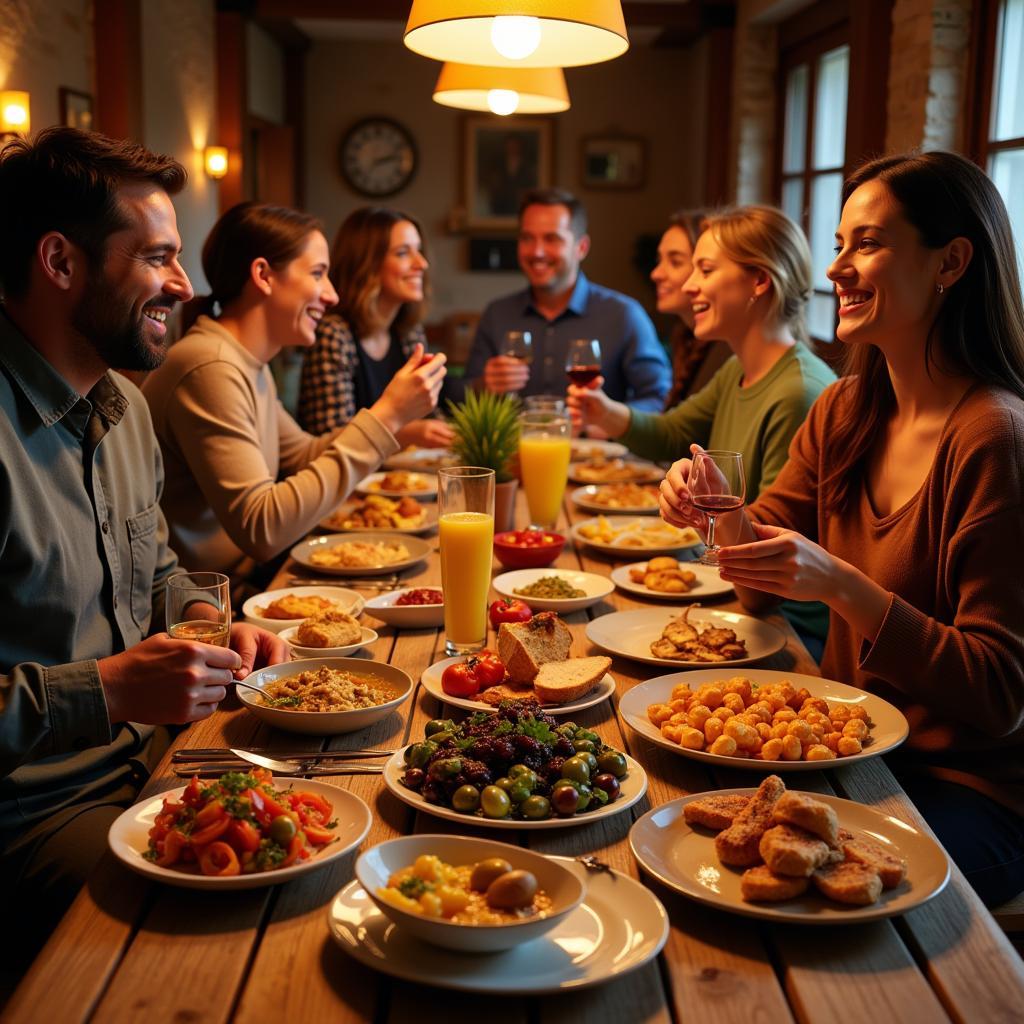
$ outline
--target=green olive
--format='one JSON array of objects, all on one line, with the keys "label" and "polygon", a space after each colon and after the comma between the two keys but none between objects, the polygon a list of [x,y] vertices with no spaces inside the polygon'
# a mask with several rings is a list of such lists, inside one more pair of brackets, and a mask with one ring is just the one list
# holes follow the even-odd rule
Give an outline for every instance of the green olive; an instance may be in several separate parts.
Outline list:
[{"label": "green olive", "polygon": [[614,750],[607,750],[598,756],[598,766],[601,772],[605,772],[611,774],[620,779],[626,775],[628,770],[626,759],[622,753]]},{"label": "green olive", "polygon": [[513,804],[522,804],[531,794],[530,788],[514,779],[514,785],[508,791],[509,796]]},{"label": "green olive", "polygon": [[454,730],[454,722],[451,720],[435,720],[428,721],[425,727],[424,732],[426,737],[431,738],[437,733]]},{"label": "green olive", "polygon": [[551,804],[547,797],[539,795],[530,795],[520,806],[520,812],[524,818],[531,820],[543,820],[549,818],[551,814]]},{"label": "green olive", "polygon": [[296,835],[297,829],[296,825],[293,819],[286,815],[279,815],[271,821],[269,830],[272,841],[283,847],[287,847]]},{"label": "green olive", "polygon": [[486,901],[490,907],[509,910],[525,908],[532,904],[538,888],[537,878],[530,872],[523,870],[512,870],[497,877],[486,890]]},{"label": "green olive", "polygon": [[511,808],[511,801],[507,792],[503,789],[495,785],[489,785],[482,790],[481,797],[481,804],[485,818],[498,819],[507,817]]},{"label": "green olive", "polygon": [[452,796],[452,807],[457,811],[464,813],[472,813],[476,811],[480,804],[480,791],[474,786],[467,784],[457,788]]},{"label": "green olive", "polygon": [[576,756],[580,757],[587,765],[590,771],[591,777],[598,773],[598,763],[597,758],[594,753],[585,751],[583,752],[578,752]]},{"label": "green olive", "polygon": [[407,763],[410,767],[417,768],[425,768],[430,758],[437,750],[437,744],[430,741],[425,741],[414,745],[409,749]]},{"label": "green olive", "polygon": [[502,858],[495,857],[483,860],[474,865],[470,878],[470,886],[474,891],[486,892],[493,882],[502,875],[512,871],[512,867],[510,863]]},{"label": "green olive", "polygon": [[574,756],[565,760],[561,769],[561,778],[583,783],[589,782],[590,777],[590,769],[586,761],[584,761],[582,757]]},{"label": "green olive", "polygon": [[594,753],[596,747],[592,740],[585,739],[577,739],[572,742],[576,753],[581,753],[585,752],[590,753]]},{"label": "green olive", "polygon": [[515,778],[523,774],[531,773],[531,769],[524,764],[515,764],[509,769],[508,773],[510,777]]},{"label": "green olive", "polygon": [[507,792],[511,790],[515,783],[513,779],[507,776],[502,776],[496,780],[494,784]]}]

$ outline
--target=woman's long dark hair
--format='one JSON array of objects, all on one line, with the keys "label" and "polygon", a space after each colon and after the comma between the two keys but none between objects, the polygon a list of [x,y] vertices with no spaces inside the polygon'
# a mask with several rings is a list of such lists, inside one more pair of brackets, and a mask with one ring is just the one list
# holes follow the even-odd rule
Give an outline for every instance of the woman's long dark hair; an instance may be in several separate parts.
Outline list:
[{"label": "woman's long dark hair", "polygon": [[[879,158],[860,167],[844,182],[843,205],[859,186],[875,179],[883,183],[900,205],[903,215],[917,230],[923,245],[938,250],[959,236],[970,240],[974,252],[962,276],[947,290],[926,341],[924,357],[928,368],[1004,387],[1024,399],[1024,310],[1012,231],[1006,208],[994,184],[975,164],[957,154],[939,151]],[[849,376],[844,397],[844,412],[828,442],[835,459],[832,471],[821,484],[826,510],[841,512],[862,482],[867,456],[894,410],[895,398],[883,353],[873,345],[850,345],[844,354],[843,373]]]}]

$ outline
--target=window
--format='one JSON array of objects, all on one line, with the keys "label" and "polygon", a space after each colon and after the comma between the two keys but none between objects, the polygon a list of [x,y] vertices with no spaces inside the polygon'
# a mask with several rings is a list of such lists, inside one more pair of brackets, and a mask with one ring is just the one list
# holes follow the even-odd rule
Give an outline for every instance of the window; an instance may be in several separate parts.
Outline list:
[{"label": "window", "polygon": [[813,292],[808,309],[808,326],[813,339],[830,343],[835,338],[836,302],[833,287],[825,273],[833,257],[834,235],[841,211],[841,194],[846,162],[846,132],[850,47],[844,40],[845,30],[841,25],[782,52],[780,62],[784,100],[780,170],[780,207],[804,229],[810,243],[813,274]]}]

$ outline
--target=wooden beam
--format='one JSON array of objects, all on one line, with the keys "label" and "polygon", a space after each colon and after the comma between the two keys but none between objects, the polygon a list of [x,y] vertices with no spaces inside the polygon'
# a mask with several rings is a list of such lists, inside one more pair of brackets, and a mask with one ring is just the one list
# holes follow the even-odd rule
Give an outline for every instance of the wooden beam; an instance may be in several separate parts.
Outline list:
[{"label": "wooden beam", "polygon": [[219,181],[219,208],[221,213],[245,199],[244,164],[248,157],[246,142],[247,106],[247,79],[246,18],[239,13],[217,12],[216,19],[217,104],[218,129],[217,134],[221,145],[228,147],[229,163],[227,175]]},{"label": "wooden beam", "polygon": [[730,143],[728,127],[732,122],[732,96],[734,29],[729,27],[711,29],[709,40],[709,79],[707,84],[708,106],[707,130],[705,146],[706,168],[704,199],[708,206],[721,206],[729,200],[729,153]]},{"label": "wooden beam", "polygon": [[95,127],[113,138],[140,139],[142,135],[142,63],[141,9],[139,0],[95,0],[93,25],[94,37],[96,94],[95,101]]},{"label": "wooden beam", "polygon": [[882,155],[885,151],[887,102],[890,61],[890,42],[892,31],[892,11],[895,0],[862,0],[850,8],[850,43],[846,143],[846,167],[852,170],[871,157]]}]

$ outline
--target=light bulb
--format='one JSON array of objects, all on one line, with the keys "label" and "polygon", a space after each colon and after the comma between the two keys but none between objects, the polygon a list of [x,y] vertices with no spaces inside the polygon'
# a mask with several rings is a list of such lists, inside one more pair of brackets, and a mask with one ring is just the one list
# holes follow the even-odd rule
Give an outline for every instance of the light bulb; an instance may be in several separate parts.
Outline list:
[{"label": "light bulb", "polygon": [[518,109],[520,98],[519,93],[513,90],[503,89],[490,89],[487,94],[487,103],[490,110],[496,115],[505,116],[512,114]]},{"label": "light bulb", "polygon": [[19,127],[24,125],[28,119],[28,113],[24,106],[14,103],[10,103],[3,109],[3,120],[9,125],[13,127]]},{"label": "light bulb", "polygon": [[522,60],[532,55],[540,45],[541,29],[539,18],[529,16],[496,16],[493,20],[491,31],[491,41],[498,53],[509,60]]}]

